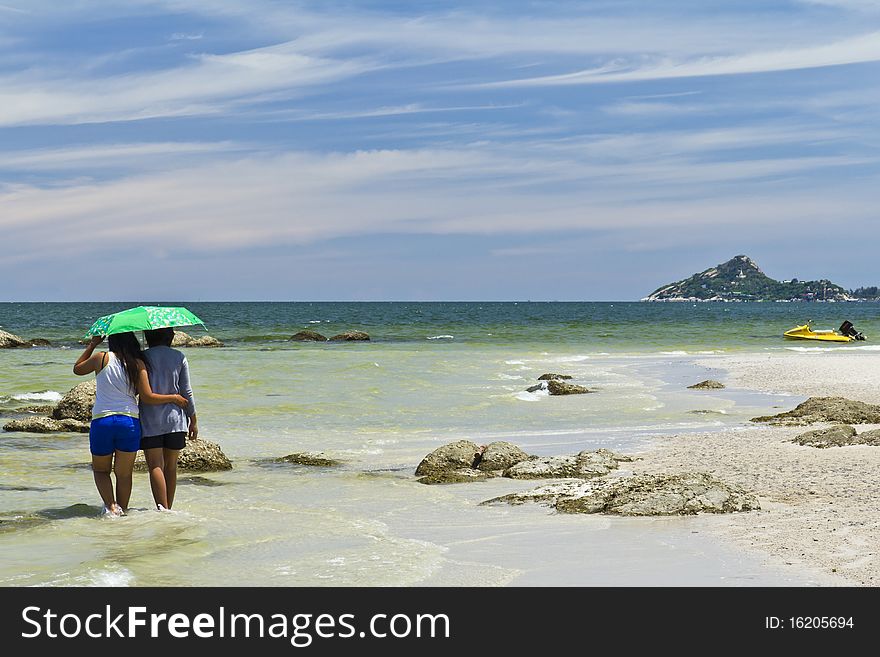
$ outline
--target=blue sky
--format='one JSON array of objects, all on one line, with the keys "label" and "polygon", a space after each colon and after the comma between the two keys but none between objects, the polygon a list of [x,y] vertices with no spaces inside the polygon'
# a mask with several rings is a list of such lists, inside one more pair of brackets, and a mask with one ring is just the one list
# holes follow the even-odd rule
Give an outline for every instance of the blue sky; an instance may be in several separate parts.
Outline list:
[{"label": "blue sky", "polygon": [[776,278],[829,278],[847,287],[880,284],[878,266],[880,179],[880,3],[871,0],[504,2],[284,2],[261,0],[0,1],[0,266],[5,300],[636,300],[664,284],[744,252]]}]

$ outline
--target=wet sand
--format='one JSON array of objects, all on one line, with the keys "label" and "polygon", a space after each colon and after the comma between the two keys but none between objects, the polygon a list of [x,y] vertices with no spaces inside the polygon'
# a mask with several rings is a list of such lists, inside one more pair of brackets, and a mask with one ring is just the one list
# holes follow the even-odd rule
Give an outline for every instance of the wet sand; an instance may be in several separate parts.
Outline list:
[{"label": "wet sand", "polygon": [[[790,439],[805,431],[828,425],[817,424],[806,427],[775,427],[757,424],[720,432],[686,434],[662,437],[631,466],[634,472],[660,472],[705,471],[757,493],[763,510],[756,512],[699,518],[699,526],[759,556],[770,565],[780,565],[811,574],[820,585],[878,585],[880,576],[880,447],[858,446],[821,449],[793,444]],[[849,350],[842,353],[804,352],[726,356],[702,360],[701,365],[727,375],[723,378],[729,387],[806,396],[841,396],[870,403],[880,403],[880,353],[862,350]],[[803,398],[792,397],[790,406],[771,411],[782,412],[794,407]],[[875,425],[858,425],[858,432],[879,428]]]}]

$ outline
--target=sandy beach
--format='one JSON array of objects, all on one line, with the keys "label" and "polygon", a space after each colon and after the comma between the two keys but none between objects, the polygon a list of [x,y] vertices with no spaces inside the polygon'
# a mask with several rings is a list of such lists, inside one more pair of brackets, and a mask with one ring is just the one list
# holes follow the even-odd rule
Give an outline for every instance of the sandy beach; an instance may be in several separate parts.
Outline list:
[{"label": "sandy beach", "polygon": [[[672,435],[657,440],[655,448],[640,455],[644,458],[631,465],[635,472],[676,472],[700,469],[755,492],[760,498],[762,511],[713,517],[700,516],[701,527],[751,552],[764,555],[770,564],[808,571],[821,585],[876,585],[880,579],[880,496],[880,449],[868,445],[819,449],[790,442],[797,434],[826,425],[803,427],[777,427],[758,424],[720,432]],[[880,354],[861,351],[846,353],[801,353],[736,355],[704,359],[700,364],[717,372],[729,387],[808,396],[841,396],[870,403],[880,403]],[[774,412],[787,411],[802,400],[794,397],[790,406]],[[858,425],[859,433],[878,425]]]}]

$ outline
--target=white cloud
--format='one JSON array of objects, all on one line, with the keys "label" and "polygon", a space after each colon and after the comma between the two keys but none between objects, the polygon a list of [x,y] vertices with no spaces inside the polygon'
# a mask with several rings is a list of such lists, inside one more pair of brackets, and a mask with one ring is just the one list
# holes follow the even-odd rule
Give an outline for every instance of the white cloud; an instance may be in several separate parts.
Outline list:
[{"label": "white cloud", "polygon": [[12,151],[0,151],[0,170],[27,171],[89,170],[93,168],[111,168],[119,172],[145,168],[148,162],[153,166],[160,166],[166,168],[180,166],[180,160],[185,157],[210,155],[239,150],[246,150],[246,146],[229,142],[216,143],[182,142],[153,142],[147,143],[71,146],[59,148]]},{"label": "white cloud", "polygon": [[[20,184],[0,189],[0,229],[16,246],[15,258],[37,260],[49,253],[76,251],[83,255],[108,242],[131,248],[182,250],[210,253],[244,248],[309,243],[337,237],[389,233],[515,234],[563,230],[616,229],[661,225],[673,230],[719,225],[758,226],[769,220],[778,225],[827,216],[848,216],[854,220],[874,214],[874,202],[858,191],[817,188],[813,181],[797,181],[803,172],[853,165],[866,160],[850,156],[751,159],[718,162],[646,153],[611,163],[596,153],[551,153],[540,148],[486,147],[467,149],[382,150],[341,154],[287,153],[279,155],[226,156],[223,161],[155,171],[99,182],[76,182],[44,188]],[[694,149],[705,147],[712,137],[694,138]],[[548,184],[559,190],[548,194]]]},{"label": "white cloud", "polygon": [[290,96],[303,95],[310,87],[337,81],[377,67],[362,60],[338,61],[326,60],[299,54],[291,43],[222,55],[205,54],[194,56],[189,64],[173,69],[125,74],[101,78],[77,78],[61,74],[36,76],[29,72],[0,76],[0,126],[52,123],[79,123],[134,120],[164,116],[181,116],[216,112],[227,103],[265,92],[280,92]]},{"label": "white cloud", "polygon": [[489,87],[519,87],[594,84],[742,74],[794,70],[880,61],[880,32],[873,32],[831,43],[803,48],[779,49],[722,57],[700,57],[687,60],[674,60],[667,58],[641,65],[622,62],[566,74],[487,83],[480,86]]}]

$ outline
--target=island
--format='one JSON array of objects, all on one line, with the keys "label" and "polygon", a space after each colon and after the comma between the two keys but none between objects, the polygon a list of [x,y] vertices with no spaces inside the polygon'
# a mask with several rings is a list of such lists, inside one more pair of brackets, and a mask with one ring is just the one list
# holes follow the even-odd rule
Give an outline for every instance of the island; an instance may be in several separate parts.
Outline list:
[{"label": "island", "polygon": [[877,300],[878,289],[874,287],[865,287],[850,291],[826,279],[814,281],[802,281],[795,278],[779,281],[767,276],[752,259],[745,255],[738,255],[730,260],[680,281],[663,285],[641,300],[648,302],[719,302],[758,301],[791,302],[801,301],[814,302],[831,302]]}]

